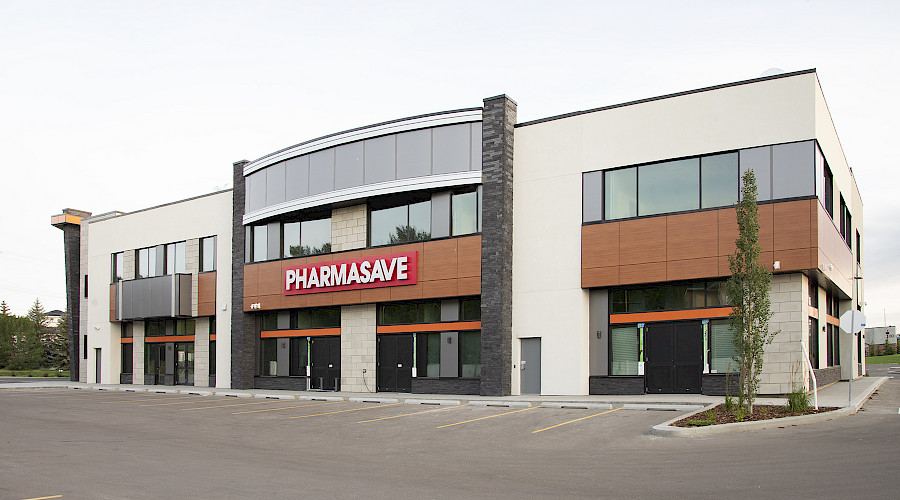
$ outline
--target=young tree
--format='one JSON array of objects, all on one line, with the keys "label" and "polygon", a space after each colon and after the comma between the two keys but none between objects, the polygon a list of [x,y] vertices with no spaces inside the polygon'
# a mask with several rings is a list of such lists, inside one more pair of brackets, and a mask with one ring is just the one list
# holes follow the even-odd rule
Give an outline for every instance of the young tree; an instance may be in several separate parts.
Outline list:
[{"label": "young tree", "polygon": [[726,284],[726,294],[732,306],[730,317],[733,331],[733,340],[736,351],[734,359],[739,369],[739,383],[740,397],[746,406],[747,413],[752,413],[754,401],[758,392],[760,375],[763,367],[763,357],[765,346],[771,343],[778,332],[770,332],[768,322],[772,316],[769,294],[772,274],[759,261],[761,250],[759,239],[759,226],[755,174],[749,169],[742,177],[741,199],[736,206],[737,223],[739,231],[734,254],[729,257],[731,275]]},{"label": "young tree", "polygon": [[10,310],[8,306],[5,301],[1,301],[3,302],[0,302],[0,316],[9,316],[10,314]]}]

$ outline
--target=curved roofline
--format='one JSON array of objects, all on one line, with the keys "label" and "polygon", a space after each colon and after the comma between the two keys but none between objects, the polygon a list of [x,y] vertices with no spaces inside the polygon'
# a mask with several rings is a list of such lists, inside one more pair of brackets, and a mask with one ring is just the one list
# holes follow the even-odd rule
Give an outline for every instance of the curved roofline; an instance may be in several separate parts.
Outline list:
[{"label": "curved roofline", "polygon": [[790,77],[812,73],[816,73],[816,69],[812,68],[804,70],[761,77],[691,90],[668,94],[617,104],[585,110],[572,112],[535,120],[515,124],[515,128],[527,126],[585,114],[655,101],[665,99],[737,86]]}]

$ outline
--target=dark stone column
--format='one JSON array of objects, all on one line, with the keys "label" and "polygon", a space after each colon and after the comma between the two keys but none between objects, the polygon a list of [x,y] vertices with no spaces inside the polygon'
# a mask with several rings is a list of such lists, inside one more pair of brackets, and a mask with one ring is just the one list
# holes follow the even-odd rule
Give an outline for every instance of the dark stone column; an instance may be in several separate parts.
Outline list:
[{"label": "dark stone column", "polygon": [[512,295],[513,175],[514,127],[516,120],[516,103],[504,95],[484,99],[482,131],[482,176],[483,188],[482,227],[481,296],[482,319],[481,358],[482,365],[480,391],[481,395],[502,396],[511,394]]},{"label": "dark stone column", "polygon": [[245,246],[245,230],[242,222],[245,205],[245,184],[243,168],[249,161],[243,160],[233,164],[233,206],[232,277],[232,300],[231,387],[238,389],[252,389],[255,371],[255,351],[256,341],[253,317],[243,311],[243,297]]},{"label": "dark stone column", "polygon": [[80,324],[80,247],[81,219],[89,217],[92,213],[71,209],[64,209],[61,215],[56,216],[51,219],[51,224],[63,231],[64,244],[67,306],[67,323],[69,343],[69,361],[70,381],[79,381],[81,351]]}]

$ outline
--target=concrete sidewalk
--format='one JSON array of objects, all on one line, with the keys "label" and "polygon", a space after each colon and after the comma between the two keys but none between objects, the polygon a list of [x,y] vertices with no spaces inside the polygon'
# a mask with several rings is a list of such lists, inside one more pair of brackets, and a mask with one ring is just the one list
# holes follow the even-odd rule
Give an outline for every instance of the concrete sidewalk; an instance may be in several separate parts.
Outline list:
[{"label": "concrete sidewalk", "polygon": [[[0,389],[57,388],[90,389],[99,390],[172,393],[184,393],[225,396],[282,399],[319,399],[361,401],[428,403],[523,406],[552,406],[561,407],[583,405],[625,406],[629,408],[683,410],[694,409],[724,402],[724,397],[687,394],[599,395],[554,396],[550,395],[491,396],[393,393],[368,393],[313,391],[287,391],[256,389],[246,390],[183,386],[95,384],[58,380],[6,383],[0,378]],[[818,401],[819,407],[848,407],[848,382],[840,382],[819,391]],[[880,377],[863,377],[853,382],[853,397],[850,405],[855,411],[885,379]],[[782,397],[762,397],[757,399],[756,404],[783,405],[787,400]],[[809,401],[813,404],[813,394]]]}]

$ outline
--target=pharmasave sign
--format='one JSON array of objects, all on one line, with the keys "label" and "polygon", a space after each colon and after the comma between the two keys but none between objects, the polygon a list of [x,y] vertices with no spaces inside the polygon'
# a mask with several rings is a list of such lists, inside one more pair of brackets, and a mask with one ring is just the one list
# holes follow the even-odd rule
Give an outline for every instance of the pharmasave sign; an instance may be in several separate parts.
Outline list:
[{"label": "pharmasave sign", "polygon": [[313,263],[287,267],[284,272],[284,295],[292,295],[349,290],[417,284],[417,251],[371,256],[333,261]]}]

